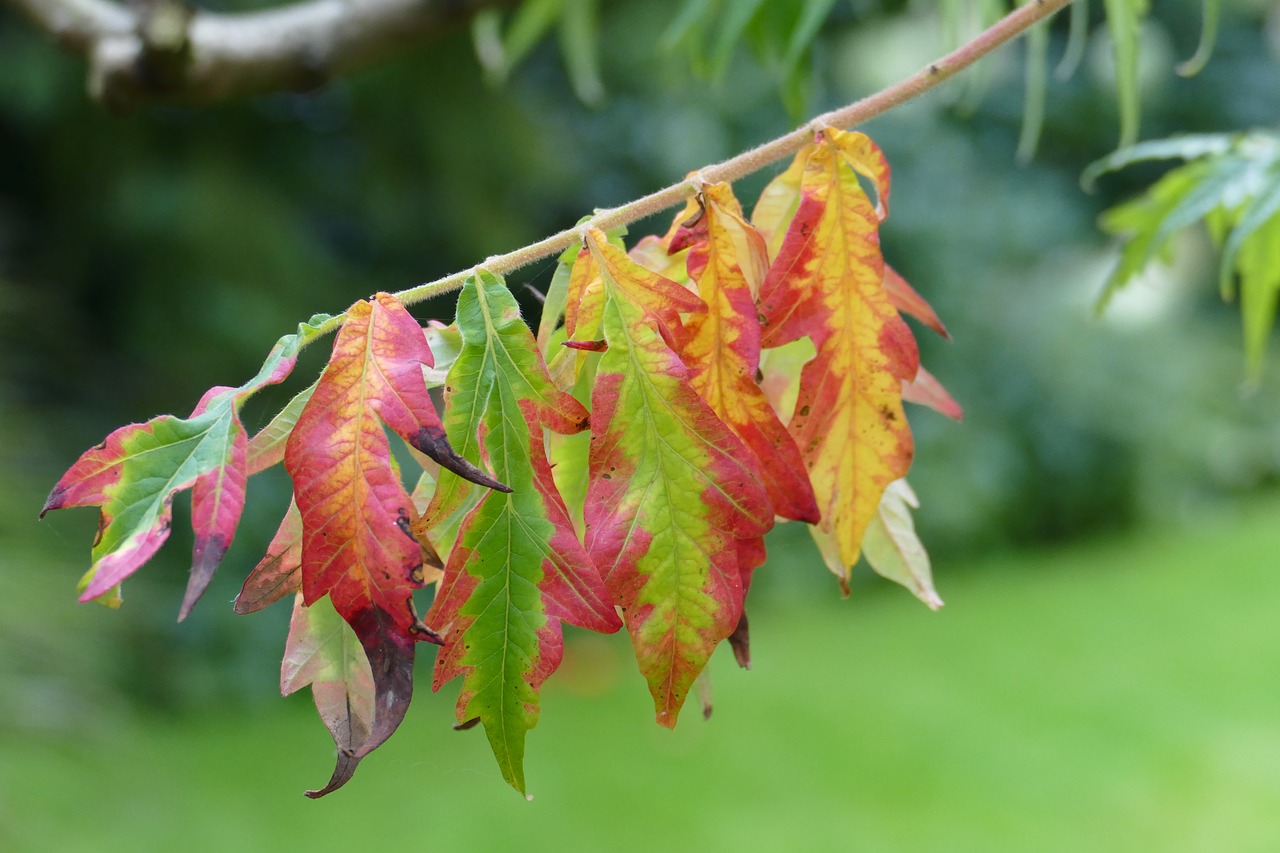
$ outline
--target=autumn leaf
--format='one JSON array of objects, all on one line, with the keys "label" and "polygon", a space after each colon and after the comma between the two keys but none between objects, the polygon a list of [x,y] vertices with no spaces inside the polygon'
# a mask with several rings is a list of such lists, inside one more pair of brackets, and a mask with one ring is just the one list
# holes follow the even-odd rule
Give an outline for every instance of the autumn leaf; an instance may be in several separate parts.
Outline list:
[{"label": "autumn leaf", "polygon": [[900,274],[886,264],[884,280],[885,291],[891,305],[900,312],[914,317],[947,340],[951,340],[950,334],[932,307],[911,286]]},{"label": "autumn leaf", "polygon": [[412,593],[423,585],[423,547],[411,530],[417,512],[393,464],[383,424],[443,466],[492,488],[507,488],[459,456],[449,445],[425,384],[422,367],[433,365],[433,357],[421,327],[394,297],[382,293],[352,306],[334,344],[333,355],[287,439],[284,463],[294,483],[294,495],[302,521],[301,588],[307,607],[326,596],[359,638],[372,668],[377,710],[365,743],[342,750],[330,784],[310,795],[321,796],[346,783],[361,758],[385,741],[400,723],[411,699],[414,643],[434,637],[424,630],[413,609]]},{"label": "autumn leaf", "polygon": [[754,301],[768,266],[764,238],[743,218],[740,206],[727,184],[704,185],[701,195],[701,212],[692,225],[679,228],[669,250],[689,246],[687,268],[708,311],[692,315],[686,325],[688,338],[679,352],[690,372],[690,385],[751,451],[776,515],[816,523],[819,519],[818,507],[798,448],[757,383],[761,334]]},{"label": "autumn leaf", "polygon": [[[886,486],[905,475],[912,459],[913,443],[902,406],[902,383],[916,378],[919,364],[915,340],[888,297],[878,235],[879,215],[858,183],[859,173],[875,177],[881,204],[888,204],[888,175],[878,151],[860,134],[827,129],[797,155],[802,171],[793,166],[779,178],[785,186],[762,197],[769,199],[789,198],[793,187],[798,187],[798,199],[761,290],[762,345],[776,348],[808,336],[817,352],[801,369],[796,404],[787,427],[800,449],[822,513],[819,529],[831,540],[827,549],[837,555],[832,566],[843,582],[858,558],[865,529],[877,513]],[[782,220],[767,223],[777,233]]]},{"label": "autumn leaf", "polygon": [[934,611],[944,605],[934,586],[929,556],[915,530],[911,512],[919,507],[919,500],[905,479],[892,482],[884,493],[876,517],[869,523],[862,542],[862,552],[871,566],[879,575],[902,585]]},{"label": "autumn leaf", "polygon": [[302,520],[295,500],[291,499],[287,510],[264,556],[248,575],[234,603],[234,612],[241,615],[260,610],[289,594],[298,592],[301,587],[302,549]]},{"label": "autumn leaf", "polygon": [[622,608],[642,674],[649,683],[659,723],[672,727],[693,683],[717,645],[734,631],[741,617],[743,590],[737,555],[738,543],[761,536],[773,525],[772,507],[749,461],[752,454],[693,389],[688,370],[672,347],[673,328],[682,313],[706,311],[704,303],[680,286],[640,267],[594,230],[586,237],[590,256],[599,269],[603,286],[602,330],[609,349],[600,355],[592,399],[590,475],[585,514],[587,549],[603,573],[614,602]]},{"label": "autumn leaf", "polygon": [[[363,647],[352,629],[336,611],[326,595],[308,607],[299,593],[295,598],[281,669],[280,687],[282,695],[289,695],[307,686],[311,686],[315,707],[338,748],[338,768],[334,775],[350,778],[359,759],[353,757],[358,749],[369,740],[375,716],[375,691],[373,673]],[[322,792],[308,791],[307,796],[317,798]]]},{"label": "autumn leaf", "polygon": [[963,410],[961,406],[931,373],[921,366],[913,380],[903,382],[902,397],[903,401],[924,405],[945,416],[957,421],[963,420]]},{"label": "autumn leaf", "polygon": [[463,680],[457,711],[459,722],[481,721],[505,779],[520,792],[525,792],[523,761],[525,734],[538,722],[540,686],[559,664],[562,654],[561,621],[605,633],[621,627],[598,572],[575,534],[564,503],[554,485],[544,449],[543,426],[565,435],[586,428],[589,413],[570,395],[554,387],[529,328],[522,322],[516,302],[501,279],[483,271],[466,281],[458,301],[457,317],[464,344],[446,385],[446,426],[451,442],[491,465],[495,476],[512,485],[509,493],[489,492],[465,518],[447,562],[441,588],[425,620],[442,636],[444,646],[436,661],[434,689],[460,675]]},{"label": "autumn leaf", "polygon": [[186,617],[206,587],[234,537],[243,506],[245,482],[249,473],[246,432],[239,418],[239,406],[260,388],[283,381],[290,373],[304,344],[322,332],[330,317],[319,314],[279,340],[256,375],[238,388],[219,387],[209,390],[189,419],[165,415],[115,430],[102,443],[83,454],[54,487],[41,512],[75,506],[101,506],[99,531],[92,550],[92,566],[80,582],[81,602],[102,597],[112,606],[119,605],[119,585],[154,554],[170,534],[173,498],[182,490],[193,488],[192,522],[195,533],[192,574],[180,611],[180,620]]}]

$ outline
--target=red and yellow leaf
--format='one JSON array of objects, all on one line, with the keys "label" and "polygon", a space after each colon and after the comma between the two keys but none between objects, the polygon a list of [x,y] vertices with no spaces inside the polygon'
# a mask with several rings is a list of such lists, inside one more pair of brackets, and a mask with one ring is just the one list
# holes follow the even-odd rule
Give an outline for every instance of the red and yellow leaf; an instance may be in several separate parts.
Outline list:
[{"label": "red and yellow leaf", "polygon": [[593,230],[586,239],[591,256],[600,269],[604,290],[602,329],[609,348],[600,357],[592,399],[590,477],[585,513],[587,549],[602,572],[615,603],[621,606],[642,673],[649,684],[659,723],[673,727],[683,702],[716,646],[737,628],[743,609],[742,575],[738,562],[739,542],[761,537],[773,524],[773,510],[750,462],[751,453],[692,388],[688,370],[671,345],[671,328],[682,312],[704,311],[703,303],[685,289],[642,268]]},{"label": "red and yellow leaf", "polygon": [[[915,340],[884,290],[885,269],[878,240],[879,217],[858,182],[858,172],[876,175],[882,201],[888,201],[887,173],[868,152],[878,151],[860,134],[827,130],[796,156],[804,165],[799,185],[799,200],[761,291],[762,345],[774,348],[808,336],[817,353],[801,370],[797,402],[788,427],[800,448],[822,513],[820,528],[831,539],[842,579],[857,560],[865,529],[876,514],[886,486],[905,475],[912,459],[913,443],[902,406],[902,382],[915,378],[919,364]],[[863,163],[856,173],[849,161]],[[795,167],[783,175],[794,180]]]},{"label": "red and yellow leaf", "polygon": [[690,372],[691,385],[751,451],[776,515],[816,524],[820,513],[797,446],[755,380],[759,367],[761,333],[754,300],[768,267],[763,237],[743,219],[739,204],[726,183],[703,186],[701,216],[677,232],[670,249],[689,246],[688,271],[709,310],[692,316],[686,325],[687,339],[680,353]]}]

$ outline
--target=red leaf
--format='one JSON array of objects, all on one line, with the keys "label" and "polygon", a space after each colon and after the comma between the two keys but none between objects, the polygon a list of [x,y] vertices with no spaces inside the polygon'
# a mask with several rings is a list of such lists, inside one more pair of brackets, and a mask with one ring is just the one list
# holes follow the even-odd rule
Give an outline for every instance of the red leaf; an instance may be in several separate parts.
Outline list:
[{"label": "red leaf", "polygon": [[308,607],[327,594],[335,609],[354,630],[369,658],[377,693],[377,710],[368,740],[341,758],[332,783],[316,795],[329,792],[347,780],[359,759],[386,741],[402,719],[411,698],[414,642],[434,637],[423,632],[413,608],[412,593],[423,585],[423,551],[411,528],[417,512],[392,463],[383,423],[442,465],[474,481],[506,489],[452,450],[431,401],[421,369],[434,363],[421,328],[400,303],[387,294],[378,294],[373,301],[355,303],[337,337],[329,364],[302,411],[286,445],[285,466],[294,481],[295,497],[302,520],[302,591]]}]

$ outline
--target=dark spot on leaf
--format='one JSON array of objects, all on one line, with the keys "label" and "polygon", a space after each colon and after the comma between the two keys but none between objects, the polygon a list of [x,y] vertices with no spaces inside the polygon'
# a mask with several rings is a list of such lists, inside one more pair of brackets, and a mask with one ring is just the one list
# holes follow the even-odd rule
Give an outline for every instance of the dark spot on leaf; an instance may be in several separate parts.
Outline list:
[{"label": "dark spot on leaf", "polygon": [[103,511],[99,513],[99,524],[92,545],[94,548],[99,544],[106,530],[110,523],[112,517]]},{"label": "dark spot on leaf", "polygon": [[402,507],[397,509],[397,518],[395,523],[400,530],[410,539],[416,541],[416,538],[413,531],[410,518],[405,508]]},{"label": "dark spot on leaf", "polygon": [[798,411],[798,415],[802,417],[807,417],[810,413],[810,407],[807,405],[803,405]]}]

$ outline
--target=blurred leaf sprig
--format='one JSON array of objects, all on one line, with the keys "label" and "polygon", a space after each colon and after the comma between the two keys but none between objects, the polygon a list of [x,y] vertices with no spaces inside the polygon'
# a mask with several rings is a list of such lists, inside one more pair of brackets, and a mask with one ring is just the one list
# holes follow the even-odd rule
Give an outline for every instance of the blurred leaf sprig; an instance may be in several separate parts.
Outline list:
[{"label": "blurred leaf sprig", "polygon": [[1268,129],[1242,133],[1184,135],[1127,146],[1089,166],[1081,179],[1087,189],[1102,175],[1142,162],[1171,159],[1186,161],[1165,174],[1141,196],[1105,211],[1100,220],[1101,228],[1124,239],[1120,260],[1108,279],[1097,307],[1103,311],[1112,296],[1145,268],[1153,259],[1165,256],[1174,235],[1201,220],[1221,253],[1218,271],[1219,290],[1228,302],[1239,295],[1247,370],[1252,382],[1261,376],[1268,334],[1274,323],[1280,291],[1280,134]]}]

